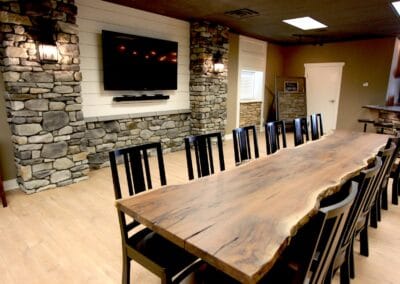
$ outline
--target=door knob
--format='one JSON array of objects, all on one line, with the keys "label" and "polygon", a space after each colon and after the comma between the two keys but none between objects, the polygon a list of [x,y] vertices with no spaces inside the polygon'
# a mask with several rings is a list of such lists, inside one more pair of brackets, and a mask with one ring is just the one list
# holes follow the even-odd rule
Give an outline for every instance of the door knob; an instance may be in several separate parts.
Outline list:
[{"label": "door knob", "polygon": [[329,102],[334,103],[336,101],[334,100],[329,100]]}]

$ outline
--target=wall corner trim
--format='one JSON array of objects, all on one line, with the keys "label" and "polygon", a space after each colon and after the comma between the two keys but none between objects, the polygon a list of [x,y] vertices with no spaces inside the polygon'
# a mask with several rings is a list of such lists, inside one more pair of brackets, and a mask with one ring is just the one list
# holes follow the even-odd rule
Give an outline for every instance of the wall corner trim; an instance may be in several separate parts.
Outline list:
[{"label": "wall corner trim", "polygon": [[19,186],[16,179],[10,179],[12,180],[7,180],[3,181],[4,189],[5,191],[9,191],[14,190],[19,188]]}]

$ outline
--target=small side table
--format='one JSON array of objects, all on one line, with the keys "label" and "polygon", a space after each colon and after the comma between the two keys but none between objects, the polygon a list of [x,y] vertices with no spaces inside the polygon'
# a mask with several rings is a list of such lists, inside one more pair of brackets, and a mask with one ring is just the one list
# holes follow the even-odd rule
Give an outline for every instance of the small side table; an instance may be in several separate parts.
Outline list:
[{"label": "small side table", "polygon": [[4,189],[3,184],[2,178],[0,174],[0,196],[2,201],[3,207],[7,207],[7,202]]}]

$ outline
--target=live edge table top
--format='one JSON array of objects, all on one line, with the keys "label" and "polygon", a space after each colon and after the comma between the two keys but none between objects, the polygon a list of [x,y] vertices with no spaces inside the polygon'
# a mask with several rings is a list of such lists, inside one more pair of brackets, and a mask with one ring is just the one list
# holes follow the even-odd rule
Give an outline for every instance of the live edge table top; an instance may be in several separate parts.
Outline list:
[{"label": "live edge table top", "polygon": [[290,239],[309,218],[317,212],[321,198],[331,194],[339,189],[344,182],[358,174],[375,156],[381,146],[385,145],[388,136],[379,134],[337,131],[318,140],[295,148],[283,149],[272,155],[255,160],[231,170],[183,184],[167,186],[139,194],[133,197],[117,201],[117,208],[176,244],[220,269],[243,283],[255,283],[272,267],[280,254],[288,244]]}]

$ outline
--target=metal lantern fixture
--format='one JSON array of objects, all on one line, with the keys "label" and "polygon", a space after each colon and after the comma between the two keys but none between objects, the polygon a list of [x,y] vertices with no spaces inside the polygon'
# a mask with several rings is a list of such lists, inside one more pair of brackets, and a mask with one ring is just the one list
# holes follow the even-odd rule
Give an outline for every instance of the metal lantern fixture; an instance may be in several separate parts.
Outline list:
[{"label": "metal lantern fixture", "polygon": [[39,51],[39,57],[41,62],[48,63],[57,63],[58,61],[58,49],[56,45],[54,44],[43,43],[39,43],[38,49]]},{"label": "metal lantern fixture", "polygon": [[35,19],[36,23],[36,27],[34,31],[34,34],[37,42],[39,58],[42,63],[57,63],[59,59],[59,53],[55,38],[56,31],[55,30],[55,23],[51,19],[43,18]]},{"label": "metal lantern fixture", "polygon": [[222,59],[222,55],[218,50],[217,53],[214,54],[213,59],[213,71],[216,73],[222,73],[224,70],[224,64]]}]

